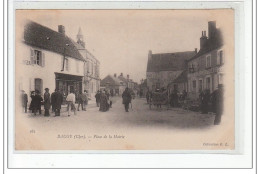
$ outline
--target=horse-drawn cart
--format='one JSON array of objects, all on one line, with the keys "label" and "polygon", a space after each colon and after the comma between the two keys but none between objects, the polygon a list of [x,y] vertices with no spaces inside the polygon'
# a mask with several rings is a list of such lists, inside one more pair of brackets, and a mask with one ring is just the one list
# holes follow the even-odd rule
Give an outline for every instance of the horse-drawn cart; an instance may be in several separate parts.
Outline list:
[{"label": "horse-drawn cart", "polygon": [[167,109],[168,107],[168,103],[169,105],[168,99],[169,101],[168,92],[166,91],[164,92],[154,92],[150,93],[149,100],[149,108],[152,109],[152,106],[156,106],[157,108],[161,108],[162,105],[167,105]]}]

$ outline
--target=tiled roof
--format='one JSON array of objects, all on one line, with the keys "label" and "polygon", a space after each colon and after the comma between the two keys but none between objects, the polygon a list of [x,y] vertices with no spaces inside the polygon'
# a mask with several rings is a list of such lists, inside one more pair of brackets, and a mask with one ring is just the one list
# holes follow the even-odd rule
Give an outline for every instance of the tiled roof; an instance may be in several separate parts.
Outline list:
[{"label": "tiled roof", "polygon": [[108,75],[102,80],[101,81],[100,85],[102,86],[106,86],[108,82],[109,86],[120,86],[121,84],[120,85],[120,80],[119,79],[114,77],[115,76],[109,75]]},{"label": "tiled roof", "polygon": [[197,53],[194,51],[188,51],[184,52],[168,53],[156,54],[152,54],[152,56],[150,60],[148,60],[147,68],[147,72],[151,72],[168,71],[173,71],[182,70],[186,68],[186,61],[195,55]]},{"label": "tiled roof", "polygon": [[29,21],[26,25],[24,29],[24,40],[26,44],[40,48],[64,55],[77,59],[81,60],[85,60],[83,58],[70,38],[63,34],[52,30],[35,22],[31,21]]}]

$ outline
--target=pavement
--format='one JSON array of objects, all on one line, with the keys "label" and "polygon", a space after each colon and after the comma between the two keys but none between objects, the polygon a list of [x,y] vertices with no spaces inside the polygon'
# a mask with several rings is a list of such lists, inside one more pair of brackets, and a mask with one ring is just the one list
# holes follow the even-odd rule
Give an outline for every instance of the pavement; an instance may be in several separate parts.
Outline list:
[{"label": "pavement", "polygon": [[[172,108],[168,111],[166,106],[159,108],[154,108],[150,109],[144,98],[137,98],[132,101],[132,107],[130,107],[129,112],[125,112],[121,97],[112,97],[113,104],[109,111],[105,112],[100,112],[95,102],[91,101],[87,106],[87,111],[78,111],[76,115],[72,114],[69,118],[66,111],[66,106],[64,106],[60,117],[55,117],[53,112],[50,117],[45,117],[41,115],[34,116],[30,113],[26,114],[16,114],[16,148],[21,149],[40,150],[38,149],[53,150],[102,150],[144,149],[195,149],[214,148],[212,147],[203,147],[202,142],[214,142],[212,138],[219,140],[223,134],[219,134],[220,130],[227,129],[228,133],[233,134],[232,120],[225,121],[226,125],[230,125],[230,127],[225,127],[225,125],[215,126],[213,125],[215,114],[201,114],[198,112],[189,111],[178,108]],[[234,140],[227,137],[228,141]],[[105,138],[111,136],[110,139]]]}]

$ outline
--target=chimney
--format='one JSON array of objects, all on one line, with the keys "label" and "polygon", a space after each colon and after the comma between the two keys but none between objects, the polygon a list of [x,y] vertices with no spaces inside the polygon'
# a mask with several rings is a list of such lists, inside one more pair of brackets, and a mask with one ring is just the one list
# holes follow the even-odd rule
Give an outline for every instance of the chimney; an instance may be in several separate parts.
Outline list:
[{"label": "chimney", "polygon": [[127,79],[129,79],[129,75],[127,73]]},{"label": "chimney", "polygon": [[216,34],[216,21],[209,21],[208,24],[208,33],[209,39],[214,38],[215,38]]},{"label": "chimney", "polygon": [[123,73],[121,73],[120,76],[123,76]]},{"label": "chimney", "polygon": [[195,48],[195,53],[197,53],[197,48]]},{"label": "chimney", "polygon": [[64,34],[65,36],[65,27],[62,25],[58,25],[58,32]]},{"label": "chimney", "polygon": [[202,35],[200,39],[200,49],[204,49],[207,43],[207,40],[206,31],[202,31]]},{"label": "chimney", "polygon": [[116,72],[114,75],[115,79],[117,76]]},{"label": "chimney", "polygon": [[150,49],[148,52],[148,61],[150,61],[152,57],[152,51]]}]

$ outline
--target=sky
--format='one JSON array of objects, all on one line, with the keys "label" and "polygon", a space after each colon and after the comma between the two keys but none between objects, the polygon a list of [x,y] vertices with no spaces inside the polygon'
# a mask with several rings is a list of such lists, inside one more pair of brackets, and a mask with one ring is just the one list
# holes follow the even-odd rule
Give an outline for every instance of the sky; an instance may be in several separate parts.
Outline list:
[{"label": "sky", "polygon": [[201,36],[201,31],[204,30],[208,33],[208,21],[217,21],[217,27],[224,29],[224,36],[229,34],[226,29],[233,20],[232,10],[18,10],[16,12],[22,20],[30,19],[53,30],[58,31],[58,25],[64,25],[65,29],[66,35],[76,41],[76,36],[80,27],[83,35],[86,47],[100,62],[100,75],[102,80],[108,74],[113,75],[114,73],[128,75],[136,82],[140,83],[140,80],[146,78],[146,71],[149,49],[154,53],[170,53],[184,51],[192,51],[197,47],[199,51],[199,39]]}]

